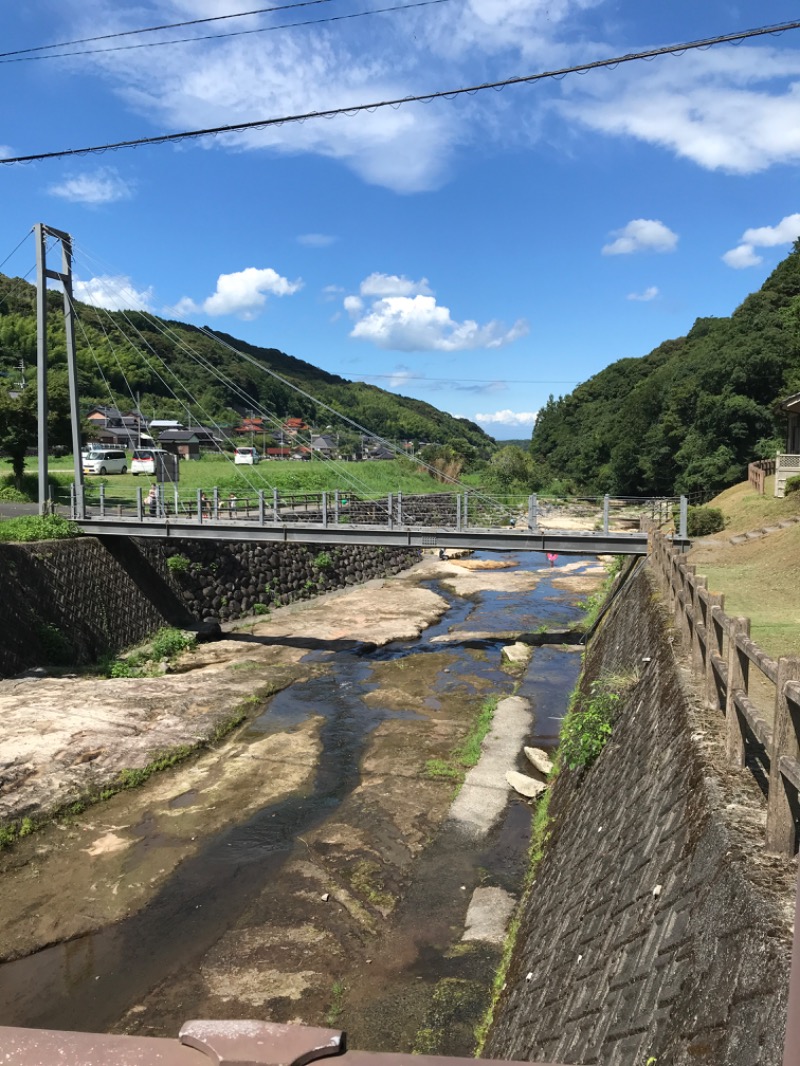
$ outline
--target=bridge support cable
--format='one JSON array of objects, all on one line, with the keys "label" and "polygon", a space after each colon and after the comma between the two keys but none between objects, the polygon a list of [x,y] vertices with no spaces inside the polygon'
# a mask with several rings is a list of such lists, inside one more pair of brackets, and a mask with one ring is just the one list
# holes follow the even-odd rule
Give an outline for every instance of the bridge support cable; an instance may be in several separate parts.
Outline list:
[{"label": "bridge support cable", "polygon": [[[262,372],[267,374],[335,417],[341,419],[353,428],[377,441],[398,456],[406,457],[396,445],[377,434],[371,432],[351,418],[317,398],[292,382],[286,379],[258,360],[223,340],[206,327],[201,327],[200,332],[240,357]],[[469,491],[471,487],[437,470],[429,464],[415,456],[412,461],[432,475],[442,479],[449,484]],[[504,511],[510,515],[511,511],[503,507],[491,496],[472,489],[472,495],[481,499],[487,504]]]},{"label": "bridge support cable", "polygon": [[[211,330],[201,326],[198,331],[216,344],[228,350],[261,372],[266,374],[288,389],[302,396],[316,407],[325,410],[330,415],[345,422],[354,429],[378,442],[398,456],[408,457],[396,445],[377,434],[371,432],[350,418],[277,373],[267,366],[225,341]],[[187,354],[228,387],[237,392],[251,407],[255,407],[278,427],[282,424],[267,412],[223,373],[206,359],[185,344],[184,339],[167,325],[144,312],[139,312],[147,318],[153,328],[169,338]],[[413,462],[439,480],[466,491],[471,491],[472,498],[483,503],[484,509],[511,517],[515,514],[515,509],[506,506],[487,494],[476,490],[434,468],[417,457],[413,457]],[[370,492],[369,487],[353,478],[352,473],[335,462],[320,456],[336,470],[341,479],[347,481],[362,492]],[[84,255],[89,259],[96,259],[84,250]],[[106,265],[97,260],[106,270]],[[122,312],[128,322],[127,316]]]},{"label": "bridge support cable", "polygon": [[[120,312],[125,321],[138,335],[142,344],[163,367],[181,389],[185,392],[189,399],[203,414],[227,443],[233,448],[233,442],[215,421],[204,407],[186,387],[176,374],[152,347],[134,324],[130,322],[125,312]],[[191,408],[178,394],[159,370],[112,319],[112,323],[135,354],[141,358],[145,364],[167,391],[185,410],[191,417]],[[100,321],[100,326],[112,350],[120,372],[130,392],[130,386],[124,371],[119,363],[110,335]],[[248,475],[237,470],[253,492],[259,491]],[[96,311],[103,310],[110,318],[110,312],[94,307]],[[260,480],[265,483],[263,476]]]},{"label": "bridge support cable", "polygon": [[[42,223],[36,223],[34,227],[37,259],[37,349],[38,425],[38,492],[39,514],[45,514],[50,510],[48,455],[48,417],[49,411],[47,378],[48,360],[47,337],[47,279],[56,280],[62,285],[69,395],[77,514],[80,518],[85,518],[85,503],[80,434],[80,411],[78,398],[77,373],[72,290],[72,240],[70,235]],[[46,241],[49,236],[61,243],[62,254],[61,271],[51,270],[47,264],[48,247]]]}]

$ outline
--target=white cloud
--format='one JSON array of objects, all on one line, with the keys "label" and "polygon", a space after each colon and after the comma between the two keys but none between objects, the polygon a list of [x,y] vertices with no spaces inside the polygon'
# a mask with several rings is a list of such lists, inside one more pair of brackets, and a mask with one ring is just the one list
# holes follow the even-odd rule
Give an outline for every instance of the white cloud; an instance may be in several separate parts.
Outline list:
[{"label": "white cloud", "polygon": [[785,217],[773,227],[767,226],[747,229],[743,235],[742,242],[761,247],[768,247],[791,243],[800,235],[800,212]]},{"label": "white cloud", "polygon": [[474,420],[480,423],[492,425],[497,424],[513,426],[531,426],[535,423],[538,412],[515,412],[509,409],[505,409],[491,413],[476,413]]},{"label": "white cloud", "polygon": [[245,320],[252,320],[263,310],[270,295],[277,296],[293,295],[303,286],[301,278],[291,283],[271,268],[248,267],[241,271],[219,275],[215,292],[198,304],[188,296],[183,298],[171,309],[177,316],[197,314],[200,310],[211,316],[234,315]]},{"label": "white cloud", "polygon": [[502,347],[528,332],[527,322],[520,320],[509,329],[494,320],[483,326],[472,320],[458,322],[452,319],[449,308],[438,305],[434,296],[420,295],[412,296],[390,296],[374,300],[368,308],[359,297],[347,297],[343,304],[356,322],[349,336],[368,341],[380,348],[404,351],[442,351],[447,352]]},{"label": "white cloud", "polygon": [[14,156],[16,154],[11,147],[6,145],[0,144],[0,158],[6,158]]},{"label": "white cloud", "polygon": [[47,190],[49,194],[73,202],[87,204],[105,204],[131,198],[133,194],[133,184],[124,180],[113,168],[101,168],[94,171],[75,175],[58,184],[50,185]]},{"label": "white cloud", "polygon": [[758,172],[776,164],[800,160],[800,54],[796,50],[744,45],[687,53],[677,61],[664,59],[651,64],[632,64],[616,70],[613,78],[575,79],[564,83],[565,99],[555,105],[560,114],[603,134],[627,137],[661,147],[704,168],[744,174]]},{"label": "white cloud", "polygon": [[659,295],[660,291],[657,286],[650,286],[640,293],[630,293],[627,295],[627,299],[633,301],[648,302],[654,299]]},{"label": "white cloud", "polygon": [[374,272],[361,282],[360,289],[361,296],[375,296],[379,297],[402,296],[432,295],[428,280],[424,278],[417,282],[402,276],[385,274]]},{"label": "white cloud", "polygon": [[297,241],[302,245],[309,247],[314,247],[318,248],[327,247],[335,243],[337,239],[335,236],[319,233],[308,233],[297,236]]},{"label": "white cloud", "polygon": [[760,264],[763,260],[762,256],[757,255],[752,245],[748,243],[743,243],[723,254],[722,259],[727,265],[734,269],[742,269]]},{"label": "white cloud", "polygon": [[775,226],[766,226],[746,229],[738,246],[724,253],[722,259],[727,265],[735,269],[741,269],[760,264],[764,259],[755,252],[755,247],[771,247],[791,243],[800,236],[800,212],[783,217]]},{"label": "white cloud", "polygon": [[633,219],[620,230],[612,231],[612,235],[616,239],[602,248],[602,254],[607,255],[629,254],[641,251],[669,252],[675,249],[679,237],[659,220],[641,219]]},{"label": "white cloud", "polygon": [[152,310],[153,287],[142,290],[135,290],[130,277],[122,275],[100,275],[85,281],[75,279],[73,285],[74,296],[79,301],[109,310]]},{"label": "white cloud", "polygon": [[398,366],[392,373],[389,379],[389,387],[394,388],[398,388],[406,384],[414,376],[409,368],[405,366]]}]

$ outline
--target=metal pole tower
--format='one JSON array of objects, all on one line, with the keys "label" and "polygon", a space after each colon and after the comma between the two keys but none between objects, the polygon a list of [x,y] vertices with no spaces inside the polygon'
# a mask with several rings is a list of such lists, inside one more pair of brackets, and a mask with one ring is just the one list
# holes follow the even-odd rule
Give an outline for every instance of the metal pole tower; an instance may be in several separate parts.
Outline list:
[{"label": "metal pole tower", "polygon": [[[85,519],[85,501],[81,449],[80,411],[78,397],[76,354],[74,332],[72,273],[72,239],[69,234],[41,223],[34,225],[37,259],[37,352],[39,512],[44,515],[49,510],[48,451],[47,332],[47,279],[60,281],[63,289],[63,298],[74,468],[75,494],[75,517]],[[60,241],[62,250],[62,271],[50,270],[47,266],[47,237]]]}]

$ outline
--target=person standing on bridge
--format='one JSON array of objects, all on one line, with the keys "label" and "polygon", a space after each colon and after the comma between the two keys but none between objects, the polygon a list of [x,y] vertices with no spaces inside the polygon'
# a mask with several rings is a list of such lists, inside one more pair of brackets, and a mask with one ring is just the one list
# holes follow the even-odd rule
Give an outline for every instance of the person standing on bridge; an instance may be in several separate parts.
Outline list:
[{"label": "person standing on bridge", "polygon": [[158,491],[157,487],[154,483],[150,488],[147,498],[147,502],[150,516],[155,517],[157,513],[158,501]]}]

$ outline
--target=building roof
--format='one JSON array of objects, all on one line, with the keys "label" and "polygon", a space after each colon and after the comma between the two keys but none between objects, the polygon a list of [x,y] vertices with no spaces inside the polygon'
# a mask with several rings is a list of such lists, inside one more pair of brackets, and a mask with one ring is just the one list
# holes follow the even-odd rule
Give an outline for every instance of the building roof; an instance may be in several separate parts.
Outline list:
[{"label": "building roof", "polygon": [[782,409],[792,413],[800,411],[800,393],[795,393],[783,400],[780,405]]},{"label": "building roof", "polygon": [[323,434],[312,437],[311,446],[312,450],[336,450],[337,444],[334,438]]},{"label": "building roof", "polygon": [[182,429],[169,429],[165,430],[159,434],[159,441],[191,443],[200,443],[194,430]]}]

